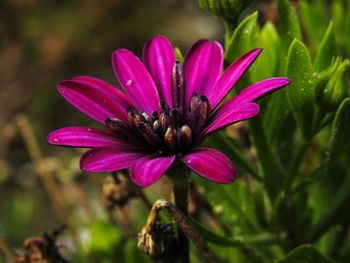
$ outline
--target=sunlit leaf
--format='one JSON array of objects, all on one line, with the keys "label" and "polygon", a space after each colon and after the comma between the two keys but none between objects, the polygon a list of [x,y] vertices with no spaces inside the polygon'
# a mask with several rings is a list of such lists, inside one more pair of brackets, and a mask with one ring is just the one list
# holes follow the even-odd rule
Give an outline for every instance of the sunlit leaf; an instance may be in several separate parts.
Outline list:
[{"label": "sunlit leaf", "polygon": [[297,123],[304,137],[308,139],[311,135],[311,127],[310,123],[312,122],[314,113],[314,90],[312,66],[311,57],[307,48],[301,41],[295,39],[291,45],[288,54],[286,68],[286,74],[292,82],[287,89],[287,97]]},{"label": "sunlit leaf", "polygon": [[334,36],[333,22],[330,22],[330,23],[326,32],[324,35],[321,43],[316,56],[314,64],[314,69],[319,72],[325,69],[331,64],[332,60],[333,57],[336,56],[335,35]]},{"label": "sunlit leaf", "polygon": [[256,24],[258,13],[254,11],[254,13],[247,17],[241,22],[233,33],[229,40],[225,49],[225,60],[226,64],[230,64],[237,58],[246,52],[251,49],[251,40],[253,36]]}]

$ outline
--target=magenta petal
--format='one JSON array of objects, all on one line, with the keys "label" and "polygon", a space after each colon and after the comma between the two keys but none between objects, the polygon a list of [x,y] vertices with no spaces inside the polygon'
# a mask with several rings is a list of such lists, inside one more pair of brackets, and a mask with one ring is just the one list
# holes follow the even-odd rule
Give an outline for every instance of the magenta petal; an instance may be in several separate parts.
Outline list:
[{"label": "magenta petal", "polygon": [[197,148],[189,154],[185,155],[182,160],[189,168],[201,176],[211,181],[218,183],[229,183],[233,181],[237,175],[236,169],[232,164],[228,157],[221,152],[215,149],[199,147]]},{"label": "magenta petal", "polygon": [[158,89],[159,95],[164,100],[172,107],[171,79],[173,67],[175,63],[175,55],[173,47],[169,40],[163,36],[156,36],[147,42],[144,47],[143,52],[143,59],[144,63],[148,69],[152,76]]},{"label": "magenta petal", "polygon": [[192,46],[186,55],[184,62],[184,70],[186,89],[186,104],[187,106],[194,92],[202,95],[206,94],[206,90],[210,89],[214,87],[220,76],[223,66],[223,50],[221,45],[217,42],[203,40],[199,40]]},{"label": "magenta petal", "polygon": [[119,104],[126,109],[130,106],[132,106],[132,103],[130,99],[122,92],[114,86],[104,81],[93,77],[87,76],[78,76],[73,79],[76,80],[92,84],[94,84],[107,91],[114,95]]},{"label": "magenta petal", "polygon": [[167,170],[171,166],[175,159],[175,155],[172,156],[164,157],[146,156],[134,162],[131,167],[131,177],[134,182],[141,187],[145,187],[152,184],[158,180]]},{"label": "magenta petal", "polygon": [[227,126],[236,122],[251,118],[255,116],[259,113],[259,106],[255,103],[248,103],[244,104],[234,105],[231,107],[226,107],[225,110],[220,110],[214,114],[210,123],[202,132],[199,137],[212,133]]},{"label": "magenta petal", "polygon": [[86,148],[105,147],[112,146],[120,148],[130,148],[129,144],[124,141],[117,138],[110,132],[98,129],[76,126],[58,129],[52,132],[48,135],[47,139],[49,143],[54,145],[69,146]]},{"label": "magenta petal", "polygon": [[289,78],[277,77],[276,78],[272,78],[263,80],[255,83],[251,85],[243,90],[237,95],[231,99],[226,102],[225,103],[219,110],[224,110],[228,107],[232,107],[234,105],[243,104],[245,103],[254,101],[265,95],[278,89],[284,87],[290,83]]},{"label": "magenta petal", "polygon": [[80,166],[83,171],[92,172],[110,172],[119,170],[129,168],[133,162],[142,157],[142,154],[137,152],[121,150],[121,149],[110,147],[105,147],[101,148],[97,148],[87,151],[81,158],[80,162]]},{"label": "magenta petal", "polygon": [[221,77],[217,82],[216,85],[207,90],[205,94],[208,98],[210,102],[211,108],[214,109],[224,98],[232,88],[248,69],[260,53],[261,53],[262,49],[255,49],[245,54],[239,58],[228,67]]},{"label": "magenta petal", "polygon": [[147,113],[151,113],[154,111],[158,111],[159,105],[159,96],[158,91],[154,82],[150,74],[143,63],[131,52],[125,49],[119,49],[114,51],[112,57],[113,67],[117,78],[120,84],[128,95],[130,99],[132,99],[137,107],[147,112]]},{"label": "magenta petal", "polygon": [[69,102],[81,111],[87,115],[101,123],[105,123],[106,118],[117,118],[121,120],[126,121],[127,120],[126,113],[126,108],[119,103],[119,97],[118,93],[112,92],[108,87],[107,89],[103,86],[97,85],[91,82],[89,83],[85,81],[77,80],[67,80],[60,83],[57,88],[61,95]]}]

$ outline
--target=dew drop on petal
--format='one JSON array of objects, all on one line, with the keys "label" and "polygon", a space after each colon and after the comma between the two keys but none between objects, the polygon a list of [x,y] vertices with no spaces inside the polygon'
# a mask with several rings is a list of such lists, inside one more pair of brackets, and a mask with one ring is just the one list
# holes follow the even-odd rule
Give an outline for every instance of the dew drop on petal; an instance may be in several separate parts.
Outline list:
[{"label": "dew drop on petal", "polygon": [[131,79],[126,82],[126,86],[131,86],[133,82]]},{"label": "dew drop on petal", "polygon": [[57,138],[55,138],[52,140],[56,143],[59,143],[61,141]]}]

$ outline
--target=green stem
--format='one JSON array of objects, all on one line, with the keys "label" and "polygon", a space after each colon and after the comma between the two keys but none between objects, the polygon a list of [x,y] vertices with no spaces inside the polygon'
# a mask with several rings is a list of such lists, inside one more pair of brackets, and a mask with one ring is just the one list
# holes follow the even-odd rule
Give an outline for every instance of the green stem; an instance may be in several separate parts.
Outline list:
[{"label": "green stem", "polygon": [[296,150],[289,165],[285,179],[283,183],[283,189],[288,193],[291,188],[292,184],[300,168],[300,166],[302,162],[307,149],[308,149],[309,143],[308,141],[302,141],[301,143]]},{"label": "green stem", "polygon": [[[171,178],[173,189],[174,201],[176,206],[180,209],[182,213],[186,216],[188,215],[188,206],[189,184],[189,175],[187,170],[179,168],[181,169],[174,169],[173,174],[171,174]],[[179,258],[181,263],[189,263],[189,241],[187,237],[183,231],[178,227],[178,248]]]},{"label": "green stem", "polygon": [[280,170],[277,164],[274,159],[271,151],[271,147],[269,145],[261,122],[259,118],[250,120],[250,128],[251,126],[250,132],[252,135],[257,152],[260,162],[264,175],[264,183],[268,193],[271,200],[274,200],[276,197],[280,188],[281,182],[282,184]]},{"label": "green stem", "polygon": [[321,125],[324,118],[326,114],[326,112],[325,111],[321,109],[317,109],[314,116],[312,123],[312,127],[311,129],[313,136],[317,134],[321,129],[322,126]]}]

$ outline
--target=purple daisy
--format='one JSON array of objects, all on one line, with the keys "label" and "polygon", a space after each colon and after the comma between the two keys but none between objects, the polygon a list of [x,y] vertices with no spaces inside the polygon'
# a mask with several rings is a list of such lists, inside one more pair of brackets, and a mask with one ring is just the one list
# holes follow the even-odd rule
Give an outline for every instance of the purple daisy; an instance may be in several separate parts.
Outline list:
[{"label": "purple daisy", "polygon": [[183,64],[178,63],[175,58],[174,49],[169,40],[163,36],[157,36],[147,42],[143,51],[143,62],[131,52],[125,49],[117,49],[112,56],[113,67],[118,81],[124,92],[101,80],[92,77],[82,76],[63,81],[58,86],[58,90],[65,99],[81,111],[106,126],[106,130],[74,126],[59,129],[48,134],[48,143],[56,145],[91,148],[81,158],[80,165],[82,170],[89,172],[109,172],[130,168],[132,180],[138,185],[143,187],[153,184],[167,171],[174,162],[183,162],[187,167],[206,179],[218,183],[228,183],[233,181],[237,173],[229,158],[216,149],[200,147],[200,143],[210,134],[236,122],[255,117],[259,112],[259,107],[254,101],[266,94],[290,84],[288,78],[273,78],[262,80],[246,88],[236,96],[224,102],[225,97],[261,52],[261,49],[255,49],[245,54],[233,63],[222,74],[223,64],[223,48],[218,42],[203,40],[198,41],[187,51]]}]

